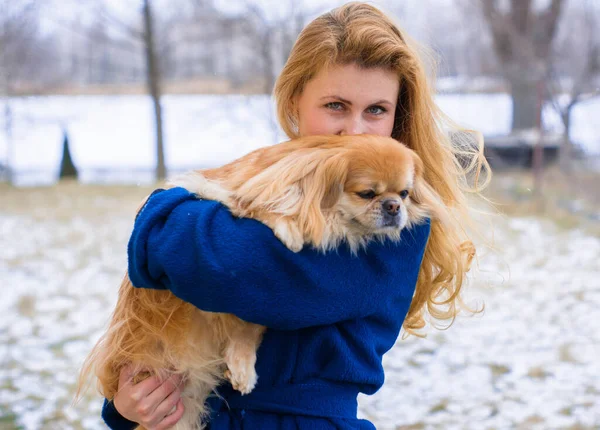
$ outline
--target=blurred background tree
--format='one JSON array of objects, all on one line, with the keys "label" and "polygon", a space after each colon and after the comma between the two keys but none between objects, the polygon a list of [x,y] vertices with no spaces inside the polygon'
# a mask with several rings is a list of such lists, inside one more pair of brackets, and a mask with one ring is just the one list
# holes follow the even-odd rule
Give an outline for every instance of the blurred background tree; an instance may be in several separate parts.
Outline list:
[{"label": "blurred background tree", "polygon": [[564,0],[552,0],[549,6],[540,10],[532,0],[511,0],[508,4],[494,0],[482,0],[481,5],[484,17],[492,35],[494,51],[499,59],[500,72],[509,84],[509,89],[513,102],[512,127],[513,131],[535,129],[538,125],[537,115],[539,98],[538,84],[546,79],[550,70],[551,50],[561,12],[564,6]]}]

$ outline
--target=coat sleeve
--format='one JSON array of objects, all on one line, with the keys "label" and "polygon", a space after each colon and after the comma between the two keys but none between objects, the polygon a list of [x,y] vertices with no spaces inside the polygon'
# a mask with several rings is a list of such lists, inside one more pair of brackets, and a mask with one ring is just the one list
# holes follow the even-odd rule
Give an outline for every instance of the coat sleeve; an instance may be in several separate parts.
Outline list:
[{"label": "coat sleeve", "polygon": [[104,403],[102,409],[102,418],[108,427],[113,430],[131,430],[137,427],[139,425],[136,423],[128,420],[119,414],[114,405],[112,401],[108,401],[107,399],[104,399]]},{"label": "coat sleeve", "polygon": [[412,297],[430,230],[429,222],[405,230],[399,242],[372,243],[366,250],[354,255],[343,245],[336,250],[324,254],[308,247],[297,253],[290,252],[274,235],[268,227],[255,220],[234,217],[226,207],[217,202],[198,199],[182,187],[153,193],[138,215],[128,246],[128,268],[131,281],[137,287],[171,290],[178,297],[205,311],[231,313],[246,321],[281,330],[291,330],[343,321],[372,315],[398,296]]}]

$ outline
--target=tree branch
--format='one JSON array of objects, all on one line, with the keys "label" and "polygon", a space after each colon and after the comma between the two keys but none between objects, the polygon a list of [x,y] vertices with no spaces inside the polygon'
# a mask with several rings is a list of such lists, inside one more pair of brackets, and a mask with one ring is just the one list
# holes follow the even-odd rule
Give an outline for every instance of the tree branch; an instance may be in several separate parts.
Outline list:
[{"label": "tree branch", "polygon": [[128,35],[140,41],[144,41],[144,32],[137,29],[124,22],[120,19],[100,8],[99,16],[104,22],[110,25],[114,28],[117,28],[124,32]]}]

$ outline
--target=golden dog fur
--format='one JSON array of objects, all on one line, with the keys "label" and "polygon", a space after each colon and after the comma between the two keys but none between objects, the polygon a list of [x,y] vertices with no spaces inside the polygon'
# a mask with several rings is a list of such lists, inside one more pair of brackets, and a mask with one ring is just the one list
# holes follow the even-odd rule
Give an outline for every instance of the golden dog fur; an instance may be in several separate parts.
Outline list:
[{"label": "golden dog fur", "polygon": [[[221,201],[237,216],[257,219],[272,228],[276,236],[291,250],[298,251],[307,243],[324,252],[345,243],[355,252],[372,240],[388,238],[399,240],[401,228],[421,221],[426,216],[443,218],[444,209],[432,188],[423,180],[422,163],[415,153],[391,138],[362,135],[358,136],[317,136],[302,138],[257,150],[222,167],[193,172],[173,181],[173,186],[182,186],[202,198]],[[204,312],[174,296],[170,291],[134,288],[126,274],[120,287],[118,301],[109,327],[85,361],[80,378],[80,390],[90,374],[95,373],[100,393],[111,401],[117,393],[120,372],[125,365],[132,363],[146,375],[154,374],[165,378],[165,371],[183,374],[185,383],[183,396],[186,411],[174,429],[203,429],[202,419],[207,416],[205,401],[224,378],[228,378],[237,390],[248,394],[253,388],[257,377],[254,370],[257,350],[265,328],[241,320],[233,315]],[[400,213],[397,225],[386,227],[382,208],[386,201],[395,201]]]}]

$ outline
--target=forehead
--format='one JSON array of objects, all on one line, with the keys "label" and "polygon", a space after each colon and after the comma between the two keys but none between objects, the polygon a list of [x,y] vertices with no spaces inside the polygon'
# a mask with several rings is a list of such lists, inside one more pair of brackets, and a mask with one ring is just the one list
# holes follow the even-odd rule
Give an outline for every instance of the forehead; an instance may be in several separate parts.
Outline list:
[{"label": "forehead", "polygon": [[328,96],[337,96],[355,103],[366,102],[372,100],[388,100],[395,103],[399,90],[399,80],[395,72],[382,68],[362,68],[355,64],[347,64],[345,65],[334,65],[321,70],[315,77],[306,84],[303,93],[306,97],[317,98]]}]

